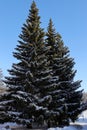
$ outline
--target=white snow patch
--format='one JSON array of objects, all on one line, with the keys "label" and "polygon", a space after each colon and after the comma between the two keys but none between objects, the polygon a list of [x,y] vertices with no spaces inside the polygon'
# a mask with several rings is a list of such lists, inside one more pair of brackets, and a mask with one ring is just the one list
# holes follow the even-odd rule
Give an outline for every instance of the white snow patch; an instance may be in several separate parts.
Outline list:
[{"label": "white snow patch", "polygon": [[[75,123],[71,123],[71,125],[67,127],[61,128],[57,128],[59,127],[55,128],[50,128],[47,130],[87,130],[87,118],[79,118]],[[86,114],[86,116],[87,116],[87,115]]]},{"label": "white snow patch", "polygon": [[6,122],[8,123],[0,124],[0,130],[11,130],[11,127],[15,126],[13,127],[18,126],[22,126],[17,124],[18,123],[10,122]]},{"label": "white snow patch", "polygon": [[87,110],[85,111],[83,111],[80,116],[80,117],[87,118]]},{"label": "white snow patch", "polygon": [[[58,128],[50,128],[47,130],[87,130],[87,118],[83,119],[84,118],[79,118],[75,123],[70,123],[72,124],[68,127],[60,128],[56,127]],[[9,123],[0,124],[0,130],[11,130],[12,127],[15,127],[18,126],[16,127],[20,126],[20,127],[23,125],[18,125],[18,124],[11,122],[7,122]]]},{"label": "white snow patch", "polygon": [[58,128],[59,127],[55,128],[50,128],[47,130],[78,130],[72,126],[68,126],[70,127]]}]

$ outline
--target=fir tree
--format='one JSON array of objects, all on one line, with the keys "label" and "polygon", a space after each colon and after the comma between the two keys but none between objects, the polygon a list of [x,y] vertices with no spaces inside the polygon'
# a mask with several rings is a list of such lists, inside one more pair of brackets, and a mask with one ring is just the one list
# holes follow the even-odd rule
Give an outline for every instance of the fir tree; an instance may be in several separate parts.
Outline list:
[{"label": "fir tree", "polygon": [[[67,125],[68,125],[70,120],[75,121],[80,113],[84,110],[82,109],[86,109],[86,107],[83,107],[81,100],[82,100],[82,90],[77,90],[82,86],[80,85],[81,81],[74,81],[74,79],[76,72],[73,68],[75,63],[74,64],[74,59],[70,57],[69,52],[69,51],[68,47],[64,46],[64,44],[60,35],[61,34],[56,33],[56,32],[53,26],[52,20],[50,19],[48,27],[48,29],[46,41],[47,42],[46,46],[50,48],[47,55],[48,56],[48,60],[50,60],[50,68],[52,68],[54,72],[54,75],[59,77],[59,86],[56,90],[55,88],[55,96],[53,92],[54,99],[53,104],[54,104],[51,109],[56,109],[54,108],[57,98],[59,103],[62,100],[59,100],[59,96],[60,94],[60,99],[64,99],[64,104],[61,105],[64,106],[62,105],[66,106],[64,108],[63,114],[64,112],[66,113],[65,116],[62,116],[62,114],[58,117],[59,116],[55,117],[55,120],[58,120],[58,125],[62,126]],[[60,90],[60,93],[59,92]],[[59,119],[56,119],[57,118]]]},{"label": "fir tree", "polygon": [[[45,54],[47,51],[45,47],[44,40],[44,34],[43,29],[40,28],[40,16],[38,16],[38,10],[34,1],[31,6],[30,12],[27,21],[26,19],[26,24],[23,25],[22,30],[22,34],[19,36],[21,40],[19,41],[19,45],[17,45],[15,54],[13,52],[14,57],[18,59],[19,61],[18,63],[14,64],[13,65],[11,70],[9,70],[10,77],[6,77],[5,83],[6,83],[9,88],[8,92],[1,96],[0,101],[1,99],[0,108],[1,113],[0,116],[1,116],[0,119],[1,122],[12,121],[18,122],[23,124],[23,123],[30,127],[31,123],[34,117],[34,122],[38,123],[40,121],[41,123],[41,120],[39,119],[43,118],[43,120],[46,120],[46,115],[48,112],[49,114],[47,106],[51,101],[51,96],[46,94],[46,90],[45,86],[47,86],[50,84],[54,83],[54,79],[55,79],[57,82],[58,78],[54,76],[54,78],[52,76],[52,70],[48,68],[48,63],[46,59]],[[2,110],[4,109],[5,111]]]}]

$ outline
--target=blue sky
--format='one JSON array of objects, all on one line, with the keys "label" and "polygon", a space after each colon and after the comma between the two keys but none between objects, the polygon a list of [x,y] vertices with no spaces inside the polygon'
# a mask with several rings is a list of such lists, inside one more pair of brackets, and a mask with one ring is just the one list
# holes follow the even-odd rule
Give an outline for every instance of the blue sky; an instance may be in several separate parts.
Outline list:
[{"label": "blue sky", "polygon": [[[87,58],[86,60],[87,54],[87,0],[35,0],[36,3],[38,8],[39,8],[39,14],[41,17],[41,22],[42,22],[41,26],[46,29],[47,28],[49,19],[52,18],[56,29],[56,31],[60,33],[65,44],[65,45],[69,47],[71,57],[74,58],[75,63],[76,63],[74,67],[77,71],[75,78],[75,80],[83,80],[81,84],[82,87],[80,87],[86,91],[87,91]],[[15,1],[10,0],[6,1],[7,0],[0,0],[0,68],[2,69],[4,77],[8,75],[7,69],[11,69],[12,63],[14,63],[17,61],[16,60],[13,56],[12,52],[15,51],[14,49],[18,43],[18,36],[21,32],[21,28],[27,17],[29,12],[30,6],[32,2],[32,0],[13,0]]]}]

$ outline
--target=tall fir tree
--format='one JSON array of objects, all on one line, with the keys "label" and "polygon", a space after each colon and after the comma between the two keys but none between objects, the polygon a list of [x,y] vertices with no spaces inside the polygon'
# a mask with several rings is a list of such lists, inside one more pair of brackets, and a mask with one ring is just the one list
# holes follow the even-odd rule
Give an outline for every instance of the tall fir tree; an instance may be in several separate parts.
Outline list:
[{"label": "tall fir tree", "polygon": [[0,117],[0,121],[3,122],[9,121],[13,121],[26,124],[29,128],[30,127],[32,118],[34,118],[34,122],[36,122],[37,123],[47,119],[47,113],[50,113],[47,106],[51,101],[51,96],[46,94],[46,86],[54,84],[55,81],[57,82],[58,81],[58,77],[52,76],[52,70],[48,68],[48,63],[46,59],[45,54],[47,51],[44,42],[44,34],[43,29],[40,28],[40,16],[38,16],[38,10],[34,1],[33,0],[28,18],[22,28],[22,34],[19,36],[21,40],[19,41],[19,45],[17,45],[15,54],[13,52],[14,57],[18,59],[19,61],[19,63],[13,65],[11,70],[9,70],[10,77],[6,77],[5,83],[6,83],[9,88],[8,92],[1,96],[0,99],[1,100],[0,105],[0,113],[1,111]]},{"label": "tall fir tree", "polygon": [[[54,98],[53,103],[53,105],[51,109],[55,109],[55,103],[57,100],[58,98],[58,102],[61,101],[61,98],[64,99],[64,104],[61,105],[66,107],[63,107],[66,114],[64,115],[66,116],[62,116],[62,114],[58,117],[59,116],[54,117],[56,118],[54,119],[58,121],[58,125],[62,126],[67,125],[69,124],[70,120],[75,121],[78,117],[78,116],[83,110],[87,108],[86,106],[85,108],[81,101],[82,99],[82,90],[78,89],[81,87],[80,83],[82,82],[80,81],[74,81],[74,79],[76,72],[73,68],[75,63],[74,64],[74,59],[70,57],[69,52],[69,51],[68,47],[64,46],[64,44],[60,35],[61,34],[56,33],[55,28],[53,26],[52,20],[50,19],[48,27],[48,29],[46,41],[48,43],[45,45],[51,49],[48,52],[47,56],[50,61],[50,68],[52,68],[54,72],[54,75],[59,77],[59,85],[55,91],[55,95],[54,93],[52,94]],[[60,101],[59,99],[60,96]],[[60,90],[60,94],[59,92]]]}]

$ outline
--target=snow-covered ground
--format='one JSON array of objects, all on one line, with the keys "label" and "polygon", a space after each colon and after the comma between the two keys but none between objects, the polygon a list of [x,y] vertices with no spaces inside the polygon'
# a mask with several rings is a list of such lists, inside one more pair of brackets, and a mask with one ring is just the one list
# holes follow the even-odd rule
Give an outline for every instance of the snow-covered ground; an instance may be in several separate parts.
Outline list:
[{"label": "snow-covered ground", "polygon": [[[51,128],[47,130],[87,130],[87,119],[79,119],[78,121],[73,124],[72,122],[71,125],[69,127],[59,128]],[[12,127],[15,127],[16,129],[16,126],[19,126],[15,123],[3,123],[5,124],[0,124],[0,130],[11,130]],[[9,126],[10,126],[10,127],[9,128]]]},{"label": "snow-covered ground", "polygon": [[[60,128],[51,128],[47,130],[87,130],[87,111],[86,111],[82,113],[79,118],[75,123],[70,123],[72,124],[68,127]],[[19,126],[15,123],[7,122],[9,123],[0,124],[0,130],[11,130],[12,126],[13,127]],[[10,127],[9,128],[9,126],[10,126]],[[20,125],[20,127],[21,127],[21,126]]]},{"label": "snow-covered ground", "polygon": [[48,130],[87,130],[87,116],[86,113],[84,118],[84,115],[80,116],[78,120],[74,123],[70,123],[72,124],[68,127],[60,128],[51,128]]},{"label": "snow-covered ground", "polygon": [[21,128],[21,125],[16,125],[18,124],[11,122],[7,122],[9,123],[0,124],[0,130],[11,130],[12,127],[15,127],[20,126]]}]

